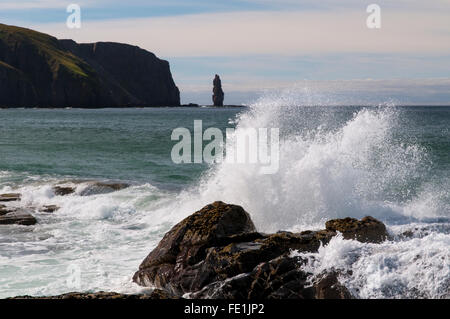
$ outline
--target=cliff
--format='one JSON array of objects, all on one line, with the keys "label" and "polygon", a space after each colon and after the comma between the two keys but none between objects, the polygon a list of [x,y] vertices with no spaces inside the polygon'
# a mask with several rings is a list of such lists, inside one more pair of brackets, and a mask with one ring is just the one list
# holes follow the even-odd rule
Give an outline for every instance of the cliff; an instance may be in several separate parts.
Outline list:
[{"label": "cliff", "polygon": [[180,93],[173,80],[168,62],[157,58],[154,54],[135,46],[125,44],[100,42],[91,44],[79,44],[71,40],[60,40],[48,35],[27,29],[0,24],[0,107],[87,107],[166,106],[180,106]]}]

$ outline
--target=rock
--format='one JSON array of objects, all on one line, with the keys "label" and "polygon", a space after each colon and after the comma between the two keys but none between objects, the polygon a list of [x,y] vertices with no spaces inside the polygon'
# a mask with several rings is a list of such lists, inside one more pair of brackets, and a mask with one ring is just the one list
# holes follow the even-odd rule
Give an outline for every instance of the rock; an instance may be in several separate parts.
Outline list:
[{"label": "rock", "polygon": [[315,294],[315,299],[353,299],[353,297],[347,288],[340,283],[338,279],[338,275],[335,271],[330,273],[326,273],[320,276],[318,280],[314,286]]},{"label": "rock", "polygon": [[314,289],[308,286],[307,278],[310,274],[306,273],[299,268],[304,261],[298,257],[281,256],[275,259],[259,264],[250,273],[243,273],[223,281],[214,282],[199,291],[192,294],[188,297],[196,299],[252,299],[256,300],[267,299],[312,299],[314,295]]},{"label": "rock", "polygon": [[60,209],[61,208],[56,205],[45,205],[47,206],[43,206],[40,210],[40,212],[48,213],[52,213]]},{"label": "rock", "polygon": [[129,187],[129,184],[123,183],[110,183],[98,182],[94,182],[88,186],[83,190],[80,193],[81,196],[85,196],[103,194],[111,193],[112,192],[121,190]]},{"label": "rock", "polygon": [[32,215],[30,211],[28,210],[17,208],[12,208],[8,209],[3,207],[4,208],[0,208],[0,225],[9,225],[14,224],[23,225],[27,226],[36,224],[37,220]]},{"label": "rock", "polygon": [[57,108],[74,107],[96,108],[101,107],[154,106],[180,106],[180,93],[173,80],[168,62],[158,58],[152,53],[135,46],[117,43],[102,42],[87,44],[79,44],[71,40],[59,40],[49,35],[24,28],[0,24],[0,107],[53,107]]},{"label": "rock", "polygon": [[[205,258],[207,248],[225,244],[233,241],[232,236],[243,236],[255,232],[255,228],[248,214],[239,206],[226,204],[222,202],[216,202],[203,208],[174,226],[164,237],[158,245],[141,264],[133,279],[137,283],[143,286],[155,285],[155,287],[165,289],[174,294],[189,292],[208,281],[207,274],[201,274],[192,267]],[[203,276],[197,279],[196,276]]]},{"label": "rock", "polygon": [[4,215],[10,211],[6,206],[2,205],[0,205],[0,216]]},{"label": "rock", "polygon": [[64,196],[72,194],[75,192],[75,188],[73,187],[55,186],[54,188],[53,186],[53,190],[55,194],[55,195],[60,196]]},{"label": "rock", "polygon": [[155,290],[148,294],[139,294],[135,295],[123,294],[112,292],[81,293],[75,292],[54,296],[43,297],[21,296],[10,298],[7,299],[71,299],[78,300],[101,299],[125,300],[144,299],[177,299],[177,297],[170,294],[164,291],[159,290]]},{"label": "rock", "polygon": [[383,223],[372,217],[368,216],[360,220],[350,218],[331,220],[326,222],[326,229],[330,231],[340,231],[343,235],[344,239],[355,239],[362,242],[379,243],[387,239],[388,235],[385,225]]},{"label": "rock", "polygon": [[0,194],[0,202],[4,202],[19,201],[21,200],[21,194],[15,193],[11,193],[7,194]]},{"label": "rock", "polygon": [[212,96],[214,106],[223,106],[224,98],[224,93],[222,89],[221,80],[219,76],[219,75],[216,74],[214,79],[213,82],[213,98]]},{"label": "rock", "polygon": [[305,272],[303,267],[308,260],[292,254],[292,251],[316,253],[321,245],[325,245],[341,230],[350,238],[365,241],[381,240],[386,235],[379,231],[386,228],[382,223],[370,217],[364,218],[360,221],[351,219],[335,220],[327,223],[327,229],[316,231],[304,231],[300,233],[280,232],[273,234],[263,234],[257,232],[248,214],[241,207],[220,202],[216,202],[203,208],[174,226],[164,237],[159,244],[144,260],[132,279],[140,285],[162,289],[174,295],[181,296],[188,294],[190,298],[257,299],[284,299],[288,298],[303,299],[345,299],[352,298],[352,294],[338,281],[338,274],[332,272],[323,274],[315,279],[312,273]]}]

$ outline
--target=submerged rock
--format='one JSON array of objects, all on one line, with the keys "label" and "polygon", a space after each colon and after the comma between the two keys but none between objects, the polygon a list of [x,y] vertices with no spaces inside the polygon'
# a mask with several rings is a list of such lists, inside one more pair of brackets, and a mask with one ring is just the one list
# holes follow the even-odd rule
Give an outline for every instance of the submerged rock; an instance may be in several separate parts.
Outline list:
[{"label": "submerged rock", "polygon": [[92,183],[83,190],[80,193],[81,196],[87,196],[92,195],[105,194],[121,190],[129,187],[131,185],[124,183],[113,183],[99,182],[96,182]]},{"label": "submerged rock", "polygon": [[53,186],[53,190],[55,194],[55,195],[60,196],[64,196],[72,194],[75,192],[75,188],[73,187],[55,186],[54,188]]},{"label": "submerged rock", "polygon": [[330,231],[340,231],[343,235],[344,239],[355,239],[361,242],[380,243],[388,238],[388,234],[385,225],[381,222],[374,218],[369,216],[359,220],[350,218],[331,220],[326,222],[326,229]]},{"label": "submerged rock", "polygon": [[0,225],[9,225],[14,224],[23,225],[27,226],[36,224],[37,222],[36,218],[33,216],[29,210],[18,208],[7,208],[4,206],[0,206]]},{"label": "submerged rock", "polygon": [[43,206],[39,211],[41,212],[48,213],[52,213],[60,209],[60,207],[56,205],[45,205],[47,206]]},{"label": "submerged rock", "polygon": [[0,194],[0,202],[4,202],[19,201],[21,200],[21,194],[17,193],[10,193],[6,194]]},{"label": "submerged rock", "polygon": [[325,245],[341,231],[346,239],[354,239],[366,242],[379,242],[387,238],[386,226],[370,216],[359,221],[355,219],[334,220],[327,223],[327,229],[316,231],[305,231],[300,233],[282,232],[268,235],[257,232],[248,214],[242,207],[221,202],[216,202],[203,208],[174,226],[142,263],[132,279],[141,286],[156,287],[178,296],[187,295],[192,298],[259,299],[313,298],[318,299],[345,299],[352,298],[351,294],[339,281],[336,272],[326,273],[314,278],[313,274],[305,271],[303,267],[307,260],[291,254],[292,251],[309,252],[316,253],[321,245]]}]

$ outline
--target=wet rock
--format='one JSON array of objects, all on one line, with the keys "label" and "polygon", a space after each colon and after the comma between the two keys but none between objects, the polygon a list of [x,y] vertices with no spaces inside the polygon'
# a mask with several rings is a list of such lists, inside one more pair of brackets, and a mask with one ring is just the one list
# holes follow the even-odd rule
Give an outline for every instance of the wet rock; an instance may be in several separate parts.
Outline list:
[{"label": "wet rock", "polygon": [[0,202],[4,202],[19,201],[21,200],[21,194],[15,193],[10,193],[6,194],[0,194]]},{"label": "wet rock", "polygon": [[87,196],[92,195],[105,194],[121,190],[129,187],[129,184],[123,183],[113,183],[95,182],[86,187],[85,189],[80,192],[81,197],[82,196]]},{"label": "wet rock", "polygon": [[284,299],[288,298],[303,299],[347,299],[352,297],[349,291],[339,283],[338,275],[332,272],[314,278],[313,274],[305,271],[304,266],[307,260],[293,254],[292,251],[313,253],[317,252],[321,245],[326,245],[339,231],[345,234],[346,238],[375,242],[384,240],[386,233],[385,225],[369,216],[360,221],[350,218],[327,222],[327,229],[316,231],[304,231],[300,233],[280,232],[273,234],[263,234],[257,232],[248,214],[241,207],[216,201],[190,216],[172,228],[158,245],[141,264],[133,279],[139,285],[159,288],[179,296],[187,294],[192,298],[259,299]]},{"label": "wet rock", "polygon": [[29,210],[18,208],[7,208],[3,205],[0,209],[0,225],[9,225],[14,224],[23,225],[27,226],[36,224],[37,222],[36,218],[34,217]]},{"label": "wet rock", "polygon": [[385,226],[383,223],[372,217],[368,216],[360,220],[350,218],[331,220],[326,222],[326,229],[329,231],[340,231],[343,235],[344,239],[355,239],[361,242],[380,243],[388,238],[388,234]]},{"label": "wet rock", "polygon": [[352,299],[353,297],[347,288],[340,283],[338,279],[338,273],[334,272],[329,272],[331,273],[326,273],[320,276],[318,280],[314,286],[315,294],[315,299]]},{"label": "wet rock", "polygon": [[47,206],[43,206],[40,210],[40,212],[48,213],[52,213],[60,209],[61,208],[56,205],[45,205]]},{"label": "wet rock", "polygon": [[72,194],[75,192],[75,188],[73,187],[55,186],[54,188],[53,186],[53,190],[55,194],[55,195],[60,196],[64,196]]},{"label": "wet rock", "polygon": [[[265,235],[250,241],[233,242],[225,246],[209,248],[204,261],[197,270],[202,275],[201,279],[208,279],[209,282],[213,281],[222,280],[236,276],[242,273],[250,272],[258,265],[281,256],[286,256],[293,250],[304,252],[316,252],[321,244],[325,244],[331,239],[331,235],[327,238],[318,236],[318,232],[309,232],[305,234],[296,234],[288,232],[278,232],[280,233],[269,235]],[[198,280],[198,276],[195,285],[190,287],[191,289],[206,284],[206,280]]]},{"label": "wet rock", "polygon": [[223,106],[224,98],[224,93],[222,89],[222,86],[220,76],[216,74],[214,79],[213,82],[213,98],[212,96],[214,106]]},{"label": "wet rock", "polygon": [[259,264],[250,273],[243,273],[223,281],[215,282],[205,287],[200,291],[193,293],[188,297],[198,299],[312,299],[314,296],[314,289],[309,285],[307,281],[309,274],[301,270],[300,266],[304,261],[299,257],[282,256],[275,259]]},{"label": "wet rock", "polygon": [[208,282],[208,273],[202,274],[195,265],[203,260],[206,256],[207,248],[225,244],[234,240],[232,236],[249,234],[255,232],[255,228],[247,212],[240,206],[226,204],[222,202],[215,202],[188,217],[172,228],[164,237],[159,244],[142,263],[132,279],[141,286],[149,286],[154,285],[158,288],[162,288],[176,294],[181,294],[201,287],[204,282]]}]

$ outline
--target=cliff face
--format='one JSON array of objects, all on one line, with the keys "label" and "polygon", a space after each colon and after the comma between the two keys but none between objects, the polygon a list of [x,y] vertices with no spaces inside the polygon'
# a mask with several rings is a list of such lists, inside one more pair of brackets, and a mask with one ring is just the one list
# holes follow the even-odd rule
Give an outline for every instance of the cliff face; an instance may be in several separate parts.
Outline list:
[{"label": "cliff face", "polygon": [[113,107],[136,106],[178,106],[180,102],[180,94],[172,78],[168,62],[157,58],[154,54],[134,46],[116,43],[78,44],[71,40],[61,40],[32,30],[0,24],[0,106],[7,107]]}]

